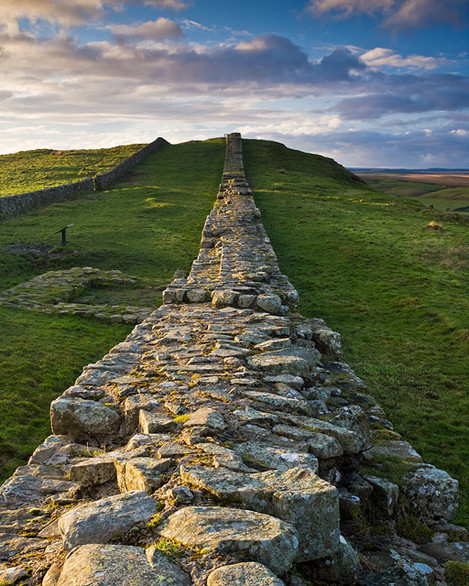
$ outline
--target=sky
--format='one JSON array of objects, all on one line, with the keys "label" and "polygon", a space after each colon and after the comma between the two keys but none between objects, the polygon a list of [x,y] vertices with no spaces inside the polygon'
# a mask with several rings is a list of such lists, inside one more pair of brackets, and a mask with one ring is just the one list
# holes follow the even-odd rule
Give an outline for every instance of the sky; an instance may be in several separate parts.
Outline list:
[{"label": "sky", "polygon": [[0,0],[0,154],[40,148],[68,149],[109,147],[122,144],[150,142],[160,135],[172,143],[209,138],[240,131],[243,137],[275,140],[292,148],[328,156],[348,167],[469,168],[469,0],[198,0]]}]

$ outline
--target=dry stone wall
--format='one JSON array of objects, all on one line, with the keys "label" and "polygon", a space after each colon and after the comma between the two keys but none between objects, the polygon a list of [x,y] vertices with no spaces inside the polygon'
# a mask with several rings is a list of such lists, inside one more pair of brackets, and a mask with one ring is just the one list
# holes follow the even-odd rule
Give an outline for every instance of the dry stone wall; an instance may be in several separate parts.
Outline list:
[{"label": "dry stone wall", "polygon": [[[446,584],[440,556],[398,533],[399,519],[406,519],[438,536],[437,543],[458,542],[460,558],[467,554],[465,529],[451,525],[457,506],[457,482],[444,472],[424,463],[418,453],[396,433],[362,381],[340,359],[340,336],[319,319],[305,319],[296,313],[297,293],[279,269],[242,170],[241,136],[227,135],[227,159],[216,204],[205,225],[200,253],[187,279],[175,279],[164,294],[165,303],[101,360],[86,367],[74,385],[51,404],[52,434],[0,489],[1,579],[45,586],[110,585],[304,586],[308,584],[415,585]],[[399,466],[400,482],[386,476],[386,462]]]},{"label": "dry stone wall", "polygon": [[163,138],[157,138],[156,140],[142,148],[136,153],[122,162],[109,172],[90,177],[83,180],[40,190],[15,195],[0,197],[0,218],[10,217],[31,209],[40,207],[57,202],[76,198],[84,194],[89,193],[95,190],[100,190],[108,188],[111,184],[124,176],[130,169],[167,143]]}]

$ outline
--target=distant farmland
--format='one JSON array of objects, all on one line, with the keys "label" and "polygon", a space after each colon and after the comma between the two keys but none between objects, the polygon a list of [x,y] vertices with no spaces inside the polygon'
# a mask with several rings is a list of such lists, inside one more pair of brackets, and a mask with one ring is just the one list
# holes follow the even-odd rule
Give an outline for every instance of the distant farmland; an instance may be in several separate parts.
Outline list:
[{"label": "distant farmland", "polygon": [[431,171],[427,172],[385,171],[371,170],[373,171],[360,171],[356,173],[368,183],[383,192],[392,196],[418,198],[425,206],[434,208],[443,211],[453,211],[469,213],[469,172],[459,171]]}]

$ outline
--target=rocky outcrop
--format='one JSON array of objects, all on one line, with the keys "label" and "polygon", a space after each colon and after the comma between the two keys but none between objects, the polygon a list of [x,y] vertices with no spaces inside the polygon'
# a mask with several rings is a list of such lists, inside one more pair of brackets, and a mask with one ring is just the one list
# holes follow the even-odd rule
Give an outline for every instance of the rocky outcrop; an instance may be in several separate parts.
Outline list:
[{"label": "rocky outcrop", "polygon": [[340,337],[320,320],[306,320],[294,312],[298,296],[286,277],[281,274],[243,174],[240,135],[227,135],[227,159],[217,202],[206,223],[200,253],[187,279],[176,278],[165,292],[165,304],[134,328],[131,334],[99,362],[88,366],[69,390],[51,404],[52,434],[0,489],[2,543],[0,553],[8,575],[20,576],[24,584],[50,586],[132,584],[256,585],[355,584],[444,584],[444,570],[431,547],[434,534],[439,542],[465,539],[465,531],[450,524],[457,507],[457,482],[425,462],[396,432],[364,384],[345,363],[340,362]]}]

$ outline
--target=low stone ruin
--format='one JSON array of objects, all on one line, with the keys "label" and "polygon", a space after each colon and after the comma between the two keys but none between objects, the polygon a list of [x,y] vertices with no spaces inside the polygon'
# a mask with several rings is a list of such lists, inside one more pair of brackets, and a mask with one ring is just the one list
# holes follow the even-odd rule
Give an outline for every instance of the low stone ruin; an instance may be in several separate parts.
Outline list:
[{"label": "low stone ruin", "polygon": [[69,314],[121,323],[135,324],[141,322],[153,311],[149,308],[120,304],[99,304],[81,303],[76,300],[89,287],[107,287],[137,284],[137,278],[124,274],[118,270],[102,270],[90,267],[73,267],[73,268],[46,272],[26,282],[17,285],[0,293],[0,305],[40,311],[50,314]]},{"label": "low stone ruin", "polygon": [[340,359],[340,336],[319,319],[305,319],[295,311],[299,296],[280,270],[243,173],[240,135],[227,136],[227,159],[217,201],[205,224],[200,252],[187,279],[176,278],[164,293],[164,303],[101,360],[87,366],[74,384],[51,404],[52,434],[0,489],[1,583],[52,586],[92,585],[301,586],[316,584],[369,586],[446,584],[443,561],[468,559],[467,531],[451,524],[457,508],[458,483],[445,472],[423,462],[419,454],[399,436],[362,381]]}]

